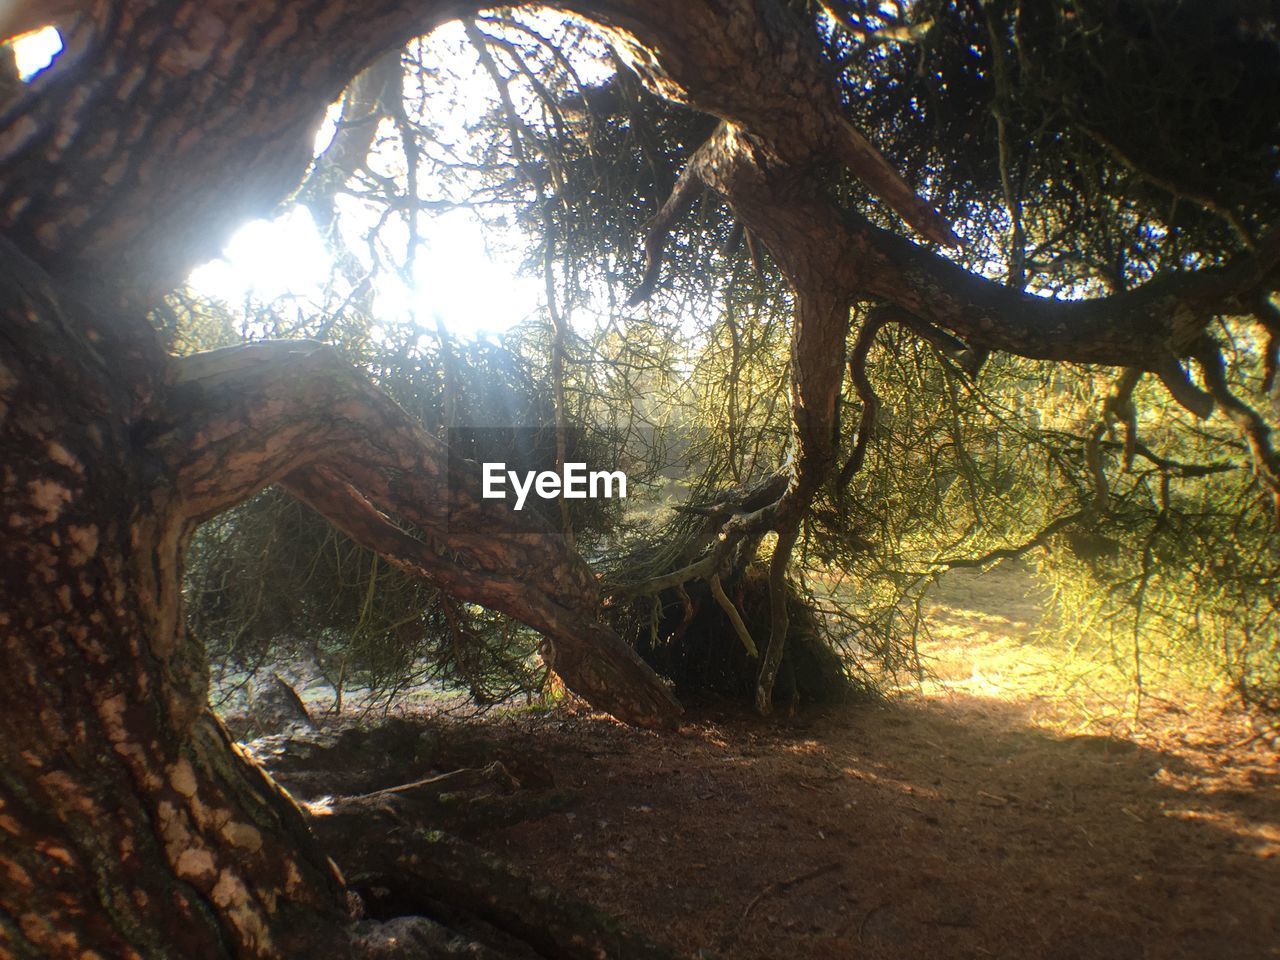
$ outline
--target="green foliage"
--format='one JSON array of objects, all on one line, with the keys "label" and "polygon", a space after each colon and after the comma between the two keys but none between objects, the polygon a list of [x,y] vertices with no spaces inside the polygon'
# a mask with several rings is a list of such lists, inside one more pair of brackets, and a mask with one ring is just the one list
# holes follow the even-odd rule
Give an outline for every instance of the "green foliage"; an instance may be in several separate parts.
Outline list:
[{"label": "green foliage", "polygon": [[[405,252],[366,264],[368,272],[411,273],[413,220],[428,210],[472,206],[502,242],[523,245],[527,271],[544,281],[546,310],[497,347],[372,327],[338,290],[330,316],[296,315],[276,306],[239,328],[206,304],[176,304],[165,325],[179,353],[254,336],[307,335],[337,342],[429,427],[572,423],[581,458],[625,468],[638,495],[629,505],[579,500],[570,516],[584,553],[618,588],[687,564],[707,533],[695,514],[670,511],[761,482],[785,465],[791,443],[789,346],[791,298],[764,248],[714,195],[701,196],[668,240],[660,282],[646,305],[625,303],[641,282],[645,226],[716,121],[652,96],[584,27],[499,12],[475,21],[476,68],[492,82],[487,112],[453,141],[434,119],[457,98],[422,44],[405,53],[404,115],[383,126],[367,171],[352,174],[345,189],[381,217],[368,248]],[[842,470],[809,507],[794,556],[791,584],[851,673],[870,685],[917,672],[922,590],[943,570],[1031,554],[1055,593],[1045,637],[1114,651],[1141,684],[1155,666],[1174,664],[1208,684],[1226,680],[1257,701],[1280,688],[1277,516],[1235,427],[1222,417],[1196,422],[1149,375],[1135,387],[1131,422],[1109,403],[1118,371],[964,354],[898,325],[879,332],[864,371],[880,402],[860,470]],[[1038,296],[1076,298],[1128,291],[1153,275],[1219,263],[1244,250],[1280,215],[1280,58],[1273,19],[1253,3],[1080,0],[1057,4],[927,0],[910,5],[798,4],[837,75],[851,116],[963,235],[962,266]],[[530,637],[498,619],[410,583],[272,492],[202,529],[193,545],[189,583],[196,627],[217,656],[243,665],[305,647],[327,673],[388,691],[424,667],[489,699],[537,682]],[[1258,411],[1276,410],[1263,382],[1263,330],[1242,318],[1223,318],[1217,334],[1231,352],[1231,390]],[[623,629],[639,646],[665,644],[685,620],[683,599],[671,590],[636,605]],[[833,170],[828,186],[854,216],[895,227],[860,184]],[[865,398],[849,383],[842,399],[841,468],[852,461]],[[771,554],[771,538],[750,540],[734,564],[739,578]],[[552,430],[534,458],[554,462]],[[875,303],[854,304],[855,330]]]}]

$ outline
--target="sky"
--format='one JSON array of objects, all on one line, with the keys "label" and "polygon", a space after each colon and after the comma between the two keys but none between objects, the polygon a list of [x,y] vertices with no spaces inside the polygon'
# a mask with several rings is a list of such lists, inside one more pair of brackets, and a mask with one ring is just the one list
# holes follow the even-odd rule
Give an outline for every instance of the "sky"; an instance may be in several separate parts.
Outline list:
[{"label": "sky", "polygon": [[[421,245],[415,258],[412,278],[385,269],[375,277],[374,320],[379,325],[410,323],[432,332],[441,324],[456,336],[468,338],[500,334],[539,311],[542,284],[520,274],[518,253],[494,249],[477,215],[464,210],[418,216]],[[331,259],[309,213],[297,207],[277,217],[245,224],[231,237],[219,259],[196,268],[188,282],[195,292],[234,304],[289,297],[305,306],[310,300],[319,306],[320,290],[331,273]],[[466,123],[478,119],[493,91],[489,78],[478,70],[459,24],[443,25],[426,41],[431,57],[456,82],[448,98],[449,114],[430,118],[439,135],[452,141],[466,137]],[[340,196],[338,200],[342,236],[349,249],[358,255],[368,248],[365,234],[383,212]],[[316,136],[315,153],[320,154],[332,138],[338,113],[335,107]],[[385,175],[403,174],[394,156],[370,161]],[[397,224],[387,224],[382,235],[403,246],[405,231]]]},{"label": "sky", "polygon": [[[377,323],[411,322],[433,331],[440,322],[455,335],[469,338],[501,333],[539,311],[541,282],[520,275],[518,254],[493,250],[477,217],[466,210],[421,217],[422,244],[410,282],[387,271],[376,279],[374,307]],[[229,239],[220,258],[195,268],[188,281],[194,292],[238,307],[248,300],[272,301],[286,296],[304,307],[309,303],[320,304],[323,286],[330,274],[332,259],[308,212],[294,208],[272,219],[256,220],[241,226]],[[452,136],[464,135],[466,121],[476,119],[492,89],[490,81],[459,53],[462,30],[457,24],[440,28],[430,41],[433,53],[438,51],[444,69],[457,76],[459,88],[450,99],[457,114],[443,119],[442,125]],[[59,33],[50,26],[13,42],[19,73],[25,81],[44,69],[63,47]],[[346,230],[348,243],[355,237],[357,246],[373,215],[348,208]],[[317,136],[317,152],[332,138],[336,111],[331,110],[329,120]]]}]

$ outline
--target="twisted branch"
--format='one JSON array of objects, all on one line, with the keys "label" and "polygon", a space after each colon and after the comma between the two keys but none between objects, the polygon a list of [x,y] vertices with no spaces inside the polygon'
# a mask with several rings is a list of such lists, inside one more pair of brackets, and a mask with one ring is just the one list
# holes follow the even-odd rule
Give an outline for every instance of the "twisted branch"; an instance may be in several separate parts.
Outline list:
[{"label": "twisted branch", "polygon": [[665,687],[633,651],[594,619],[599,600],[594,576],[561,535],[530,514],[512,512],[502,502],[482,499],[477,477],[449,457],[448,449],[331,350],[308,344],[269,341],[178,361],[169,424],[151,442],[151,451],[165,462],[174,481],[174,510],[188,525],[214,515],[277,481],[361,544],[413,576],[439,585],[460,599],[480,603],[518,618],[547,636],[546,657],[572,690],[624,720],[646,726],[670,725],[680,709]]}]

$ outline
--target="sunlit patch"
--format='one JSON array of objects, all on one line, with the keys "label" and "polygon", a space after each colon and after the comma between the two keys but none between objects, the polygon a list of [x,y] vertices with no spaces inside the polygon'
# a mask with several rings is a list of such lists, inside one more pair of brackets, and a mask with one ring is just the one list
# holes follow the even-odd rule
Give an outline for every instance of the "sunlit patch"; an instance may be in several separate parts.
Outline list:
[{"label": "sunlit patch", "polygon": [[487,248],[482,226],[467,211],[448,212],[425,222],[422,248],[415,260],[412,286],[397,277],[383,277],[379,287],[375,311],[382,317],[408,319],[430,330],[442,325],[456,335],[468,337],[489,333],[501,333],[527,318],[538,306],[538,283],[533,279],[520,276],[517,258]]},{"label": "sunlit patch", "polygon": [[313,144],[313,157],[319,157],[330,147],[337,132],[342,110],[341,101],[329,105],[324,118],[316,134]]},{"label": "sunlit patch", "polygon": [[1235,837],[1241,851],[1263,859],[1280,858],[1280,825],[1271,822],[1256,820],[1234,811],[1217,809],[1201,809],[1184,807],[1165,810],[1162,814],[1167,818],[1208,825]]},{"label": "sunlit patch", "polygon": [[63,42],[59,31],[52,25],[23,35],[11,41],[13,51],[20,79],[28,81],[39,72],[47,68],[63,49]]},{"label": "sunlit patch", "polygon": [[332,267],[331,258],[308,212],[300,206],[271,221],[259,220],[250,222],[236,232],[224,249],[222,258],[198,267],[190,276],[190,286],[199,293],[232,303],[249,298],[266,301],[289,295],[298,296],[314,295],[325,283]]}]

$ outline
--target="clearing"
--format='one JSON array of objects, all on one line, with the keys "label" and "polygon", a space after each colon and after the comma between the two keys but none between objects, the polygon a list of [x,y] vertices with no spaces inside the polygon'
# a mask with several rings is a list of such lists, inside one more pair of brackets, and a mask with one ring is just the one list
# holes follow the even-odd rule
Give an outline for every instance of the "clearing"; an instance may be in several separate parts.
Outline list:
[{"label": "clearing", "polygon": [[1107,692],[1103,667],[1082,659],[1070,662],[1029,640],[1037,609],[1025,576],[1016,571],[999,576],[949,575],[931,613],[935,636],[923,649],[936,678],[893,703],[850,705],[766,723],[743,712],[693,710],[678,735],[660,737],[564,707],[544,716],[521,711],[464,723],[417,717],[399,722],[429,747],[430,758],[404,765],[364,750],[365,765],[317,774],[296,758],[281,770],[277,750],[259,750],[285,783],[303,797],[384,787],[442,770],[500,760],[515,777],[531,818],[503,827],[470,825],[475,842],[565,890],[621,916],[636,929],[681,950],[749,960],[852,957],[1219,958],[1280,958],[1280,761],[1273,739],[1225,703],[1145,696],[1140,714]]}]

